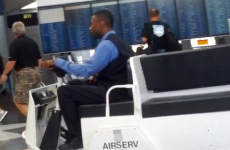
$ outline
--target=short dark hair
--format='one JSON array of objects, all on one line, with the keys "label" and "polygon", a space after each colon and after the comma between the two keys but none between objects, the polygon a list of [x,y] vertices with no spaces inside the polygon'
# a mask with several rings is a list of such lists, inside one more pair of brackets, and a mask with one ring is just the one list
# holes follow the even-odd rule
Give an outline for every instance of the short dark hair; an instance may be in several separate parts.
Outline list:
[{"label": "short dark hair", "polygon": [[159,15],[160,13],[158,9],[151,9],[149,12],[149,16],[151,17],[155,17]]},{"label": "short dark hair", "polygon": [[107,10],[100,10],[96,12],[95,11],[94,15],[99,17],[100,19],[104,21],[107,26],[112,27],[113,27],[114,23],[114,18],[111,12]]}]

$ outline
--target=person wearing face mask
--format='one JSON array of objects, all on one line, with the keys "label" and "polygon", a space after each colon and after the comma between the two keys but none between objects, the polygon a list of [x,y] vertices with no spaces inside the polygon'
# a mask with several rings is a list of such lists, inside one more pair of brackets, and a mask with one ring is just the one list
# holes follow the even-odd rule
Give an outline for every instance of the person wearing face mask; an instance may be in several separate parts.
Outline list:
[{"label": "person wearing face mask", "polygon": [[[97,74],[97,79],[93,82],[85,82],[81,80],[73,80],[67,85],[59,87],[57,92],[58,94],[58,98],[61,110],[69,132],[72,134],[72,138],[63,145],[58,148],[61,150],[66,150],[82,148],[82,139],[81,126],[79,112],[79,105],[96,104],[101,104],[105,103],[106,95],[107,90],[111,87],[115,85],[121,85],[128,84],[127,66],[127,62],[130,57],[134,56],[134,53],[130,46],[120,37],[113,31],[114,18],[110,11],[104,10],[100,10],[92,15],[90,30],[92,35],[97,39],[101,39],[101,41],[97,47],[96,46],[95,52],[91,59],[81,65],[70,62],[59,58],[55,60],[44,61],[42,66],[48,68],[54,65],[62,69],[68,73],[73,75],[87,78],[93,75]],[[117,102],[121,101],[130,100],[130,97],[127,89],[120,89],[118,90],[114,90],[111,94],[110,100],[113,102]]]}]

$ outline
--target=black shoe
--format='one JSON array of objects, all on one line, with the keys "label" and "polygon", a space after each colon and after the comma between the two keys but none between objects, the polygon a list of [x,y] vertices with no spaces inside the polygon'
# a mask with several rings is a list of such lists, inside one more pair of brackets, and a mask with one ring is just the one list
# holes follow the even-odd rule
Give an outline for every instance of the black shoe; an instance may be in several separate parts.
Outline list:
[{"label": "black shoe", "polygon": [[76,136],[73,135],[68,132],[68,130],[64,129],[66,128],[61,127],[61,137],[65,139],[67,141],[64,143],[68,143],[72,141],[72,138],[73,140]]},{"label": "black shoe", "polygon": [[83,145],[82,140],[81,140],[78,138],[74,138],[74,139],[70,141],[72,142],[66,143],[64,144],[59,146],[59,150],[74,150],[78,149],[83,148]]}]

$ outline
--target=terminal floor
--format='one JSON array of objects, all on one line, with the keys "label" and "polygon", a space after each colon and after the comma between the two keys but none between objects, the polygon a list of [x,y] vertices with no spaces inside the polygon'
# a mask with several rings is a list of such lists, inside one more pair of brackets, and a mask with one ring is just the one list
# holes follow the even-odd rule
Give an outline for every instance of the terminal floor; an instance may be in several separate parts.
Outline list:
[{"label": "terminal floor", "polygon": [[15,106],[12,99],[12,94],[8,93],[5,95],[0,95],[0,107],[8,112],[7,116],[5,117],[0,126],[0,150],[25,150],[27,149],[27,145],[26,145],[24,140],[23,140],[21,135],[22,133],[25,129],[26,117],[22,116],[16,107]]},{"label": "terminal floor", "polygon": [[[22,138],[22,133],[25,129],[26,123],[26,117],[25,117],[20,113],[16,107],[13,102],[12,93],[8,93],[4,95],[0,95],[0,107],[8,112],[7,116],[5,118],[0,125],[0,150],[26,150],[27,146]],[[42,78],[42,82],[46,85],[48,85],[56,83],[56,79],[57,79],[54,73],[48,69],[46,69],[42,68],[41,73]]]},{"label": "terminal floor", "polygon": [[[0,98],[0,107],[8,112],[7,116],[4,119],[0,125],[0,150],[26,150],[27,146],[25,142],[22,138],[22,133],[25,129],[26,123],[26,117],[23,116],[16,107],[13,102],[12,93],[8,93],[3,95],[1,93]],[[47,85],[52,84],[56,82],[56,77],[51,71],[46,69],[41,69],[42,82]]]},{"label": "terminal floor", "polygon": [[[4,119],[0,125],[0,150],[28,150],[25,141],[22,137],[22,133],[25,129],[26,123],[26,117],[23,116],[18,110],[15,106],[12,100],[12,94],[8,93],[7,95],[0,95],[0,107],[8,112],[7,116]],[[78,150],[82,150],[84,149],[80,149]]]}]

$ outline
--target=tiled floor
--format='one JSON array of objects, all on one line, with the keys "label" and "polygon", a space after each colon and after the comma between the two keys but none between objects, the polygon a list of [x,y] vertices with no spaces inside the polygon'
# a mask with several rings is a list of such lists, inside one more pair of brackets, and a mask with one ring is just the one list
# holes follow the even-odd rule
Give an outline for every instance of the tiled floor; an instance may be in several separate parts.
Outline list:
[{"label": "tiled floor", "polygon": [[23,150],[27,149],[27,146],[22,138],[22,133],[25,129],[25,126],[26,118],[22,115],[20,113],[14,105],[11,94],[7,93],[9,94],[4,95],[0,95],[0,106],[5,110],[9,111],[8,113],[2,122],[0,126],[0,150]]},{"label": "tiled floor", "polygon": [[[15,106],[12,99],[12,95],[9,93],[8,93],[4,95],[0,95],[0,107],[3,109],[8,111],[8,113],[0,125],[0,150],[28,150],[28,148],[23,138],[22,137],[22,133],[25,129],[26,123],[26,117],[23,116],[18,110]],[[42,72],[42,82],[47,85],[56,83],[56,77],[51,71],[47,70]],[[84,149],[79,149],[82,150]]]},{"label": "tiled floor", "polygon": [[22,140],[22,133],[25,129],[25,124],[13,124],[9,125],[1,125],[0,128],[0,149],[3,150],[26,150],[27,148],[27,146],[24,140],[23,138]]},{"label": "tiled floor", "polygon": [[[22,133],[25,129],[26,123],[26,117],[25,117],[18,111],[14,105],[12,100],[10,99],[10,95],[6,95],[8,96],[1,96],[0,101],[0,107],[4,109],[9,111],[7,115],[4,119],[0,125],[0,150],[28,150],[28,148],[26,144],[24,139],[22,137]],[[82,150],[84,149],[80,149],[78,150]]]}]

